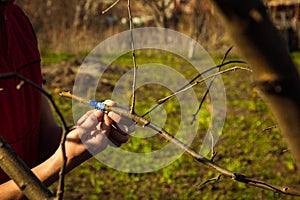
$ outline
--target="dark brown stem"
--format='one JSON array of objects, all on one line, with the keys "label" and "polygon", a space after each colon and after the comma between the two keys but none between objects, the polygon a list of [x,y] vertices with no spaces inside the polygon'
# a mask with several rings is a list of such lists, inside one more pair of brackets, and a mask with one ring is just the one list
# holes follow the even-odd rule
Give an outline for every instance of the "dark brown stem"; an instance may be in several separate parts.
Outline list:
[{"label": "dark brown stem", "polygon": [[[216,77],[215,75],[210,82],[207,89],[202,98],[198,108],[194,114],[193,113],[193,117],[191,123],[192,125],[196,119],[196,118],[199,113],[206,98],[209,93],[210,90]],[[233,47],[232,45],[226,52],[224,55],[224,56],[220,64],[224,64],[224,63]],[[213,150],[212,152],[212,156],[213,156],[215,152]],[[220,68],[217,70],[220,71]]]},{"label": "dark brown stem", "polygon": [[[192,79],[189,83],[178,89],[175,93],[179,91],[184,89],[184,88],[188,87],[203,75],[213,70],[222,68],[224,66],[231,64],[247,64],[243,61],[237,60],[232,60],[223,63],[219,65],[214,66],[198,74],[193,78]],[[166,101],[158,100],[158,103],[152,107],[152,108],[142,115],[142,117],[144,117],[156,109],[162,104]],[[167,102],[168,98],[166,98],[166,100]]]},{"label": "dark brown stem", "polygon": [[208,76],[203,79],[200,80],[195,82],[192,84],[172,94],[162,99],[158,100],[158,104],[161,104],[165,102],[171,98],[194,87],[208,79],[216,77],[218,75],[220,75],[231,71],[240,70],[244,70],[252,72],[252,70],[248,68],[240,67],[236,66],[231,68],[230,68],[216,73]]},{"label": "dark brown stem", "polygon": [[0,165],[2,169],[17,185],[25,196],[29,199],[44,199],[49,200],[54,198],[53,194],[46,188],[27,166],[18,156],[2,137],[0,135]]}]

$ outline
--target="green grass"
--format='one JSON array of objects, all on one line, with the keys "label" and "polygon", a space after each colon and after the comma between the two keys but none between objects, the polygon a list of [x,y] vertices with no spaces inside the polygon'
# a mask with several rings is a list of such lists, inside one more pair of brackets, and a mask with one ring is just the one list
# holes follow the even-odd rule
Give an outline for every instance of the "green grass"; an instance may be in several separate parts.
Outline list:
[{"label": "green grass", "polygon": [[294,62],[298,65],[300,65],[300,51],[296,51],[291,53],[291,57],[292,57]]},{"label": "green grass", "polygon": [[57,63],[62,61],[66,61],[71,59],[75,57],[73,54],[65,53],[48,53],[44,55],[42,55],[42,63],[45,64],[50,64]]},{"label": "green grass", "polygon": [[[216,177],[218,173],[197,162],[185,153],[177,160],[167,167],[150,173],[137,174],[121,172],[110,168],[95,159],[89,160],[67,175],[65,199],[205,199],[209,200],[220,199],[297,199],[290,196],[279,195],[272,192],[249,186],[245,184],[236,182],[229,178],[221,177],[221,181],[213,181],[207,184],[203,185],[206,180]],[[227,115],[222,134],[215,148],[217,154],[215,161],[220,165],[239,173],[275,184],[284,185],[292,185],[296,182],[298,177],[295,172],[295,166],[290,153],[286,151],[286,144],[277,127],[267,131],[263,130],[276,124],[272,115],[263,101],[250,86],[251,78],[249,72],[241,71],[235,71],[222,76],[226,90],[227,100]],[[162,53],[158,55],[152,52],[137,52],[138,66],[150,62],[162,63],[173,67],[185,76],[190,78],[195,75],[195,71],[189,63],[173,55]],[[137,95],[137,112],[141,114],[156,102],[155,100],[163,97],[170,92],[154,85],[139,88]],[[165,140],[157,136],[149,139],[132,138],[128,143],[121,147],[126,150],[136,152],[150,152],[154,149],[158,149],[165,145]],[[191,148],[198,151],[209,124],[210,114],[209,102],[206,102],[200,113],[199,129]],[[177,102],[173,100],[163,105],[169,114],[165,128],[172,132],[176,130],[176,124],[180,119]],[[119,70],[127,71],[132,64],[132,57],[128,53],[112,63]],[[107,73],[103,75],[113,83],[119,79],[124,73]],[[64,113],[70,115],[70,106],[66,106],[67,102],[56,100]],[[195,89],[200,99],[206,89],[204,86],[199,86]],[[293,54],[295,60],[300,60],[300,54]],[[109,90],[104,96],[110,96]]]}]

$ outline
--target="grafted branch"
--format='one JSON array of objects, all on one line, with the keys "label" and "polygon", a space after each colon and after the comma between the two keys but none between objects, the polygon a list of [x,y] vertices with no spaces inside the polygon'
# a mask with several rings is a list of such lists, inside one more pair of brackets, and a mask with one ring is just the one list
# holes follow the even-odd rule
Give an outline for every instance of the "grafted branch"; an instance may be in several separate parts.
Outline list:
[{"label": "grafted branch", "polygon": [[[289,195],[300,196],[300,190],[296,188],[281,186],[270,184],[263,181],[258,180],[250,178],[242,174],[237,173],[220,166],[215,162],[204,157],[193,150],[190,147],[162,128],[148,120],[145,119],[137,114],[131,113],[127,110],[117,107],[111,107],[106,105],[104,110],[114,112],[124,117],[130,118],[138,125],[143,127],[147,127],[155,131],[160,134],[163,138],[177,146],[179,148],[183,150],[197,161],[214,170],[225,176],[230,178],[236,181],[241,182],[257,187],[283,194]],[[69,92],[61,92],[60,95],[67,98],[73,99],[79,101],[83,103],[89,102],[79,97],[73,95]]]}]

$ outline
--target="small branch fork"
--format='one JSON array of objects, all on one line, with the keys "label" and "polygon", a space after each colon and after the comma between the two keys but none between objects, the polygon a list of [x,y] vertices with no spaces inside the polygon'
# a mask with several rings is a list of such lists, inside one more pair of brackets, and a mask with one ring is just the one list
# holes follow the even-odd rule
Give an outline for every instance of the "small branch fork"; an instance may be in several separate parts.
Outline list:
[{"label": "small branch fork", "polygon": [[[199,113],[206,98],[209,93],[210,90],[213,84],[216,77],[215,75],[210,82],[207,89],[202,98],[198,108],[196,112],[193,115],[193,117],[191,123],[192,125],[196,119],[196,118]],[[226,62],[227,57],[232,49],[233,47],[232,45],[226,52],[221,62],[221,64],[224,64],[225,60]],[[218,68],[218,70],[219,72],[221,68]],[[214,154],[214,151],[212,151],[212,154]]]},{"label": "small branch fork", "polygon": [[[206,80],[206,79],[202,81],[197,81],[200,83],[195,83],[197,79],[198,79],[203,75],[211,71],[216,69],[220,69],[225,66],[231,64],[247,64],[243,61],[239,60],[229,60],[231,61],[223,62],[220,64],[210,68],[202,72],[197,75],[187,84],[182,87],[176,91],[170,96],[175,96],[174,93],[178,94],[182,92],[188,90],[185,88],[189,88],[193,87],[197,85]],[[158,100],[156,106],[155,104],[152,108],[142,115],[142,117],[144,117],[156,109],[162,104],[169,100],[172,97],[165,97],[165,98]],[[214,74],[206,78],[208,78],[208,79],[214,76],[218,75],[219,74]],[[246,69],[249,71],[251,70],[249,68],[245,68],[244,70],[246,70]],[[225,73],[225,71],[223,72],[218,72],[221,73]],[[234,69],[232,69],[228,71],[232,71]],[[196,84],[193,86],[192,85],[192,84]],[[238,68],[237,66],[236,69]]]},{"label": "small branch fork", "polygon": [[[18,91],[24,84],[27,84],[31,86],[36,89],[47,97],[50,103],[53,107],[56,113],[57,114],[62,126],[62,134],[60,144],[62,151],[63,162],[59,175],[59,181],[57,189],[56,197],[54,198],[59,200],[63,199],[64,191],[64,178],[67,159],[66,155],[65,144],[67,132],[67,125],[65,121],[63,116],[56,105],[51,95],[44,90],[43,88],[19,74],[13,73],[8,73],[4,74],[0,74],[0,80],[15,78],[20,79],[21,81],[19,85],[17,87]],[[47,193],[49,194],[49,190],[45,192],[46,191],[40,190],[29,189],[33,186],[29,184],[24,186],[23,184],[24,180],[19,180],[19,182],[12,178],[20,188],[24,194],[30,199],[38,199],[36,198],[29,198],[32,195],[36,195],[33,197],[46,197]],[[40,187],[44,187],[42,183],[36,178],[37,185],[38,184],[42,186]],[[5,144],[2,140],[1,145],[7,146],[7,144]],[[48,196],[49,198],[47,199],[54,199],[53,197]],[[31,191],[28,195],[27,191]],[[36,179],[33,176],[32,179]],[[38,198],[40,199],[46,199],[44,198]]]},{"label": "small branch fork", "polygon": [[[211,160],[208,159],[197,153],[188,146],[162,128],[151,122],[136,114],[128,112],[129,111],[118,107],[111,107],[106,105],[104,109],[106,111],[111,111],[116,113],[124,117],[131,118],[134,122],[140,126],[144,127],[148,127],[157,132],[164,138],[175,145],[179,148],[183,150],[197,161],[227,177],[229,177],[234,180],[240,182],[245,183],[250,185],[268,190],[279,193],[296,196],[300,196],[300,190],[295,188],[288,187],[275,185],[267,183],[263,181],[253,179],[241,174],[236,173],[220,166]],[[60,95],[67,98],[78,100],[83,103],[87,101],[79,97],[74,96],[69,92],[61,92]]]},{"label": "small branch fork", "polygon": [[237,70],[245,70],[251,72],[252,72],[252,70],[248,68],[236,66],[231,68],[230,68],[216,73],[208,76],[203,79],[200,80],[195,82],[192,84],[172,94],[162,99],[158,100],[158,103],[161,104],[165,102],[171,98],[194,87],[201,83],[202,83],[207,80],[211,78],[213,79],[218,75],[220,75],[229,72]]},{"label": "small branch fork", "polygon": [[200,184],[200,186],[203,186],[211,182],[219,181],[221,178],[222,174],[217,174],[219,175],[215,177],[207,180]]}]

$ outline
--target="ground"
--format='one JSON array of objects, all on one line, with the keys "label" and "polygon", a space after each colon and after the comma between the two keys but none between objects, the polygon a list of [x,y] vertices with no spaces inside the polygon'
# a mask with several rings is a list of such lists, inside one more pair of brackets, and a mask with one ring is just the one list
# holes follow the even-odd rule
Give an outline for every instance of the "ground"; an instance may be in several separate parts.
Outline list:
[{"label": "ground", "polygon": [[[218,173],[198,163],[185,153],[176,161],[167,167],[154,172],[137,174],[121,172],[108,167],[95,159],[91,159],[67,175],[66,184],[65,199],[297,199],[293,197],[281,195],[243,184],[222,176],[220,181],[212,181],[206,184],[202,184],[212,178],[217,177]],[[235,71],[222,76],[226,90],[227,98],[227,116],[222,135],[215,148],[216,153],[215,162],[231,170],[275,184],[284,185],[293,185],[297,184],[296,168],[290,154],[273,117],[266,105],[258,95],[255,89],[251,87],[251,73],[244,71]],[[69,123],[72,123],[71,104],[70,100],[63,100],[56,94],[61,90],[72,90],[77,71],[83,60],[83,56],[72,56],[66,59],[43,63],[43,76],[46,82],[45,87],[54,97]],[[117,78],[130,68],[131,57],[113,63],[101,81],[103,94],[108,96],[114,85],[113,79]],[[147,150],[160,147],[165,142],[162,138],[156,137],[155,144],[148,142],[140,141],[133,138],[126,144],[122,148],[132,151]],[[209,122],[209,105],[208,101],[203,109],[198,134],[193,143],[191,148],[198,149]],[[156,99],[165,94],[161,92],[153,93],[153,87],[149,86],[142,89],[138,99],[145,102],[149,99]],[[180,63],[182,61],[162,58],[157,58],[164,62]],[[201,97],[204,88],[197,90]],[[176,111],[171,110],[173,114],[174,120],[176,119]],[[145,60],[150,59],[145,55],[141,55]],[[55,185],[51,188],[55,191]]]}]

